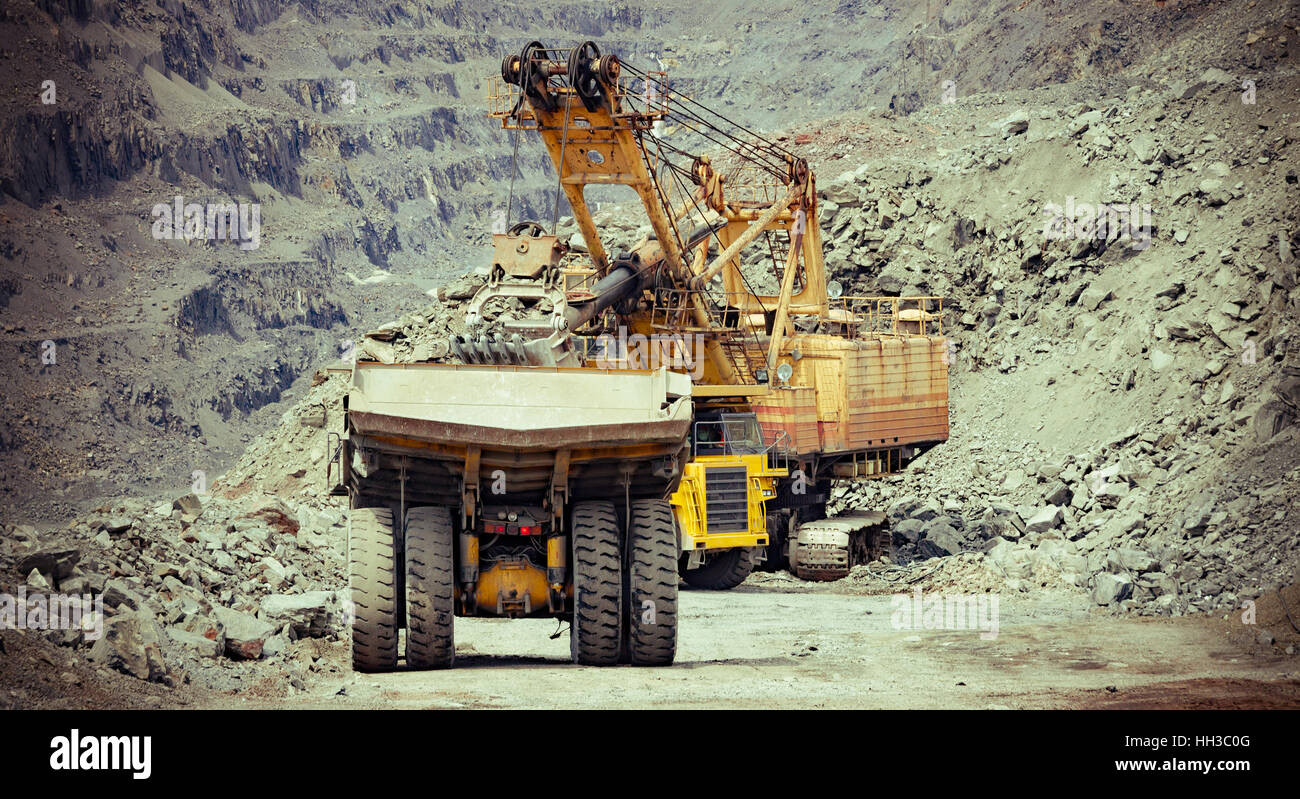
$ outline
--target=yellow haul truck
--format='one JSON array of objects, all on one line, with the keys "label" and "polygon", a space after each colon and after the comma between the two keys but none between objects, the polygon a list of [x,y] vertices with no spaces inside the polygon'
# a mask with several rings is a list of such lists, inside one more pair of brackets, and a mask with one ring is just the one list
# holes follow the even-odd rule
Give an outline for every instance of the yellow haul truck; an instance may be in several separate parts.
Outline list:
[{"label": "yellow haul truck", "polygon": [[790,471],[781,451],[764,443],[763,432],[753,413],[697,413],[692,432],[692,459],[684,466],[682,482],[671,498],[679,531],[681,576],[693,587],[725,591],[742,583],[761,559],[769,540],[766,504],[776,499],[778,481],[787,477]]},{"label": "yellow haul truck", "polygon": [[[822,257],[815,178],[803,158],[668,89],[663,74],[637,72],[589,42],[564,50],[531,43],[505,59],[491,93],[492,114],[507,130],[538,132],[546,146],[586,246],[571,249],[539,223],[525,222],[495,236],[493,274],[469,310],[477,317],[496,296],[553,305],[546,326],[454,337],[449,347],[461,365],[356,363],[345,404],[346,428],[329,471],[340,473],[332,492],[349,494],[349,578],[354,605],[353,664],[358,670],[381,671],[398,666],[400,629],[407,630],[406,663],[411,668],[445,668],[454,662],[454,617],[568,618],[573,660],[586,664],[667,665],[675,657],[677,579],[725,589],[745,578],[761,550],[805,576],[832,580],[878,547],[860,518],[823,519],[830,480],[868,478],[897,471],[917,452],[947,437],[947,374],[939,298],[838,298],[828,288]],[[574,338],[626,330],[667,354],[688,337],[700,343],[697,370],[606,368],[583,359]],[[583,196],[589,186],[624,187],[637,194],[652,231],[627,252],[608,253]],[[716,164],[658,136],[665,120],[726,150]],[[779,293],[758,293],[752,284],[766,264]],[[767,257],[742,265],[741,252],[753,244]]]}]

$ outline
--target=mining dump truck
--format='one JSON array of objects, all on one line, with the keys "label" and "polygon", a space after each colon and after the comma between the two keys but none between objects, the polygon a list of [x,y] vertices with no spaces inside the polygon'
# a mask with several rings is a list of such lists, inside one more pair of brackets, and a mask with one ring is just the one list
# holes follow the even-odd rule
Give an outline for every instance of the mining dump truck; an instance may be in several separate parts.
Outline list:
[{"label": "mining dump truck", "polygon": [[676,643],[677,541],[668,497],[681,479],[692,415],[689,377],[665,370],[603,370],[586,368],[360,363],[354,365],[338,462],[340,482],[349,495],[349,581],[354,609],[352,664],[360,671],[388,671],[399,665],[399,630],[406,628],[405,664],[412,669],[446,668],[453,664],[455,617],[553,618],[571,621],[572,660],[586,665],[669,665],[674,659]]},{"label": "mining dump truck", "polygon": [[680,548],[679,572],[691,587],[725,591],[742,583],[754,568],[769,541],[767,504],[775,500],[779,483],[790,476],[790,465],[783,449],[765,441],[763,431],[754,413],[706,411],[697,412],[691,435],[691,461],[685,465],[683,480],[671,498],[678,524]]}]

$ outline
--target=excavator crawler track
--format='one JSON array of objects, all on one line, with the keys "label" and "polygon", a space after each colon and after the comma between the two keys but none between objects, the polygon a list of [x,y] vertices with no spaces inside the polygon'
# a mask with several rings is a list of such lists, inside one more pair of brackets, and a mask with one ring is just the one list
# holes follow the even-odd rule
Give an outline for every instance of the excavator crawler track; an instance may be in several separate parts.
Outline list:
[{"label": "excavator crawler track", "polygon": [[881,512],[854,512],[831,518],[807,522],[799,526],[790,546],[790,568],[801,579],[813,581],[835,581],[847,576],[854,565],[864,564],[889,553],[889,535],[884,526],[885,514]]}]

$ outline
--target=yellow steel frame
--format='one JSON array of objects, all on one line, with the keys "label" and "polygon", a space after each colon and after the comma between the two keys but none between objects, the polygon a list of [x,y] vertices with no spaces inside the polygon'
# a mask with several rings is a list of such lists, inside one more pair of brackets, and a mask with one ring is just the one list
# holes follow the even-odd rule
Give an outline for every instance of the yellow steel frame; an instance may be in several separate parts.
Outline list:
[{"label": "yellow steel frame", "polygon": [[[766,546],[768,542],[765,502],[775,497],[777,480],[788,476],[787,469],[770,467],[767,454],[731,454],[727,455],[698,455],[683,467],[683,477],[678,489],[670,498],[681,533],[681,551],[722,549],[738,547]],[[709,466],[744,466],[746,470],[749,526],[745,533],[709,533],[707,515],[706,471]]]}]

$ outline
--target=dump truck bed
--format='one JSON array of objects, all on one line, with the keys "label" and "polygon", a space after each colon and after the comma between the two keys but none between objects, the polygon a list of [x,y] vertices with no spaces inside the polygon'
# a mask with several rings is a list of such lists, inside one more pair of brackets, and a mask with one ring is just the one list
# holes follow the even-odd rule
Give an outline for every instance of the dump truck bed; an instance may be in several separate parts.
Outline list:
[{"label": "dump truck bed", "polygon": [[568,480],[572,499],[615,498],[630,496],[662,496],[677,483],[692,416],[689,376],[663,371],[512,366],[357,363],[347,404],[349,446],[353,453],[349,478],[361,494],[375,498],[404,498],[407,503],[459,504],[463,482],[483,485],[503,501],[532,501],[557,480]]}]

